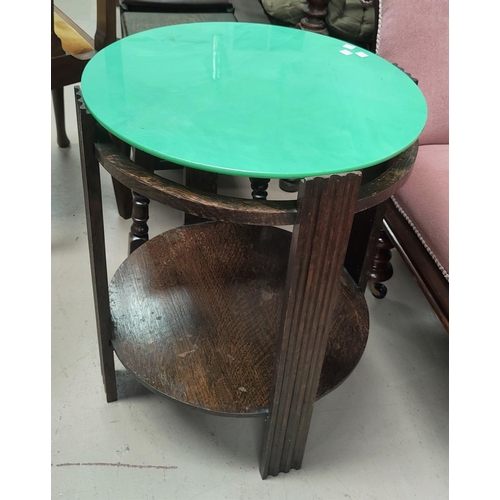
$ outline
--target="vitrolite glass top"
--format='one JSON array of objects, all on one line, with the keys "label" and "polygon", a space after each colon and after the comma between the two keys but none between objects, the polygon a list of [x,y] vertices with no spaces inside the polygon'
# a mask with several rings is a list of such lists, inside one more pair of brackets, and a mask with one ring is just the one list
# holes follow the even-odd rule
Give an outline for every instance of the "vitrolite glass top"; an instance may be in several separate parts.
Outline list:
[{"label": "vitrolite glass top", "polygon": [[351,171],[371,166],[396,155],[417,139],[425,124],[427,109],[422,93],[409,77],[389,62],[367,51],[333,38],[290,28],[267,25],[240,23],[194,23],[160,28],[139,33],[116,42],[97,53],[86,66],[81,83],[83,98],[91,114],[108,130],[124,141],[155,156],[184,165],[224,174],[276,178],[299,178]]}]

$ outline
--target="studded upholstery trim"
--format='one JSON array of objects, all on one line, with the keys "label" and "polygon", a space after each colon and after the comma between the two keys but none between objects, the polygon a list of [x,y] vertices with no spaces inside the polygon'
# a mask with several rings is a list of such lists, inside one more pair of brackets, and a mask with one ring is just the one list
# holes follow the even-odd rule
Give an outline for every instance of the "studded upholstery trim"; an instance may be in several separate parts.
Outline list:
[{"label": "studded upholstery trim", "polygon": [[447,281],[449,281],[449,274],[441,264],[433,252],[427,244],[413,222],[400,205],[395,199],[394,197],[391,197],[392,200],[397,209],[401,214],[415,233],[418,238],[441,272]]}]

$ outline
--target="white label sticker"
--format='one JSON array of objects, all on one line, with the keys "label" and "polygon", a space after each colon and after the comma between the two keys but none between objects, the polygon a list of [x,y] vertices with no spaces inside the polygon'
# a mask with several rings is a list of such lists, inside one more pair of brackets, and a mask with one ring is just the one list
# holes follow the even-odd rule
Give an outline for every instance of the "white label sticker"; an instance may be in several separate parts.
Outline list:
[{"label": "white label sticker", "polygon": [[360,57],[363,58],[368,57],[368,54],[367,54],[363,52],[356,52],[355,54]]},{"label": "white label sticker", "polygon": [[344,50],[346,49],[342,50],[339,52],[347,56],[349,55],[353,55],[351,54],[353,53],[348,50]]},{"label": "white label sticker", "polygon": [[355,49],[356,47],[354,45],[346,43],[346,44],[343,45],[344,48],[349,49]]}]

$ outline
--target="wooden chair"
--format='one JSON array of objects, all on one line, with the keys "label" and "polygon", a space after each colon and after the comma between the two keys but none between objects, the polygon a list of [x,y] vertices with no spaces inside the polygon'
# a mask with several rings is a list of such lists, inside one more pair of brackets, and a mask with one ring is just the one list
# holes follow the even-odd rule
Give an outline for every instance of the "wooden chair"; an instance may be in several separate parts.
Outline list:
[{"label": "wooden chair", "polygon": [[123,37],[150,29],[178,24],[201,22],[232,22],[236,20],[233,14],[234,9],[230,0],[120,0],[120,20]]},{"label": "wooden chair", "polygon": [[[64,103],[64,87],[79,82],[86,64],[97,52],[117,39],[116,28],[117,4],[116,0],[96,0],[97,14],[96,32],[94,38],[90,37],[85,31],[54,5],[55,1],[51,0],[52,7],[51,30],[51,87],[56,126],[57,140],[58,145],[62,148],[69,147],[69,140],[66,133]],[[132,197],[130,191],[113,178],[113,185],[118,211],[122,218],[130,219],[132,211]]]},{"label": "wooden chair", "polygon": [[417,282],[445,328],[449,330],[449,119],[448,97],[449,81],[448,0],[382,0],[376,0],[376,6],[378,15],[377,54],[397,64],[418,79],[419,85],[426,98],[429,112],[427,123],[419,140],[419,152],[411,175],[406,185],[389,200],[383,223],[384,229],[379,238],[378,250],[370,279],[374,285],[374,295],[383,298],[387,290],[380,282],[392,277],[391,254],[390,249],[395,247],[413,274]]},{"label": "wooden chair", "polygon": [[51,0],[52,13],[51,20],[51,86],[57,133],[57,142],[60,147],[67,147],[69,143],[65,127],[63,90],[65,86],[79,82],[84,68],[87,63],[96,52],[116,40],[116,0],[97,0],[97,24],[94,38],[90,37],[83,29],[74,22],[63,12],[54,5],[55,1]]}]

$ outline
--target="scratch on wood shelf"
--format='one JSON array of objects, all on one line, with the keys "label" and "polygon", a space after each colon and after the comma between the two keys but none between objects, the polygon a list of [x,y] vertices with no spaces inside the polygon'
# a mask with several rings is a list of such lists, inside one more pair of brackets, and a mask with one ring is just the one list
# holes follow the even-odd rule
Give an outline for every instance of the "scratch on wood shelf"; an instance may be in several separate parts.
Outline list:
[{"label": "scratch on wood shelf", "polygon": [[194,350],[187,351],[183,353],[176,355],[179,357],[183,358],[188,354],[196,351],[196,349],[192,349]]}]

